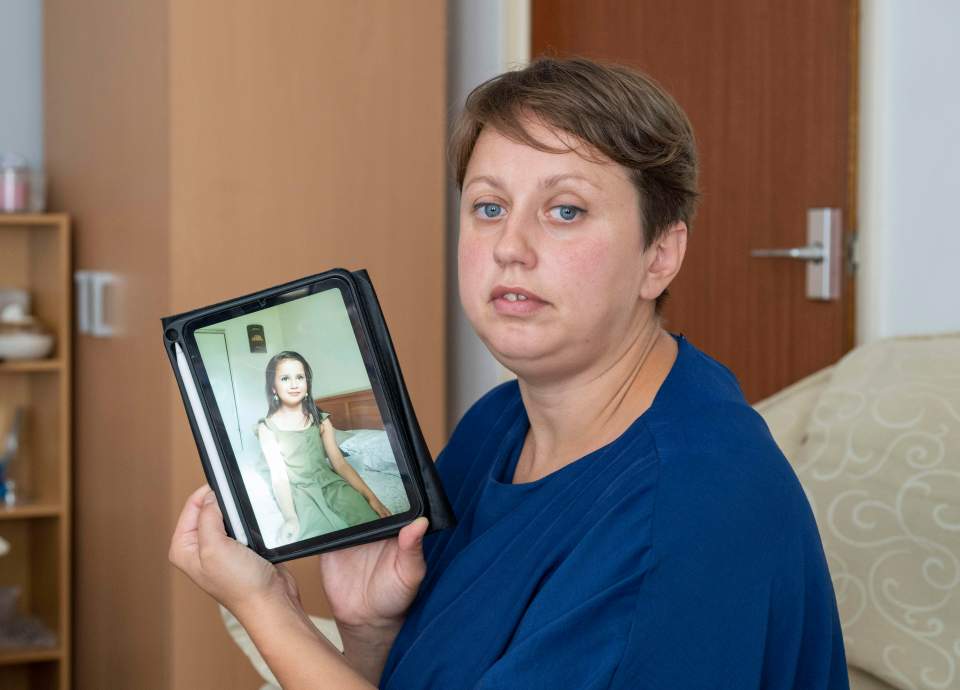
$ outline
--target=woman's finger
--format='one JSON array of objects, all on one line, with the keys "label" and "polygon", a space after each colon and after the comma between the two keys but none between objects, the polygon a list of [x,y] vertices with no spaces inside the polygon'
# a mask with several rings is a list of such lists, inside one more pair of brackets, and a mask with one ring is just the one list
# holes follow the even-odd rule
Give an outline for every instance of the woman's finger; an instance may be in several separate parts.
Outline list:
[{"label": "woman's finger", "polygon": [[174,536],[188,532],[196,529],[197,521],[205,496],[213,493],[208,485],[204,484],[193,492],[187,499],[179,517],[174,532]]},{"label": "woman's finger", "polygon": [[185,552],[195,548],[198,540],[197,529],[198,521],[205,496],[213,491],[205,484],[193,492],[188,498],[179,517],[172,537],[168,556],[171,562],[182,568]]},{"label": "woman's finger", "polygon": [[414,547],[418,547],[429,526],[429,520],[425,517],[421,516],[401,529],[398,535],[398,540],[401,550],[406,550]]},{"label": "woman's finger", "polygon": [[402,529],[398,535],[398,547],[396,561],[397,575],[406,587],[414,591],[418,588],[426,572],[426,566],[423,556],[422,541],[428,527],[428,520],[424,517],[420,517]]},{"label": "woman's finger", "polygon": [[222,515],[214,493],[212,491],[203,498],[198,518],[197,528],[199,544],[202,549],[220,542],[227,537]]}]

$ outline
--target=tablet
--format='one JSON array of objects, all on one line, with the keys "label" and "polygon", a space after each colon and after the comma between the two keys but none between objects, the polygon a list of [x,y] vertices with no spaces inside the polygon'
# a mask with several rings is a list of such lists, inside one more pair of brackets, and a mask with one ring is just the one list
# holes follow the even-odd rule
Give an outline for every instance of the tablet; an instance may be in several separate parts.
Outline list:
[{"label": "tablet", "polygon": [[162,320],[164,344],[176,377],[207,480],[217,495],[228,534],[270,561],[277,562],[394,536],[400,528],[422,515],[428,517],[431,531],[451,527],[456,521],[438,478],[409,398],[380,306],[366,271],[333,270]]}]

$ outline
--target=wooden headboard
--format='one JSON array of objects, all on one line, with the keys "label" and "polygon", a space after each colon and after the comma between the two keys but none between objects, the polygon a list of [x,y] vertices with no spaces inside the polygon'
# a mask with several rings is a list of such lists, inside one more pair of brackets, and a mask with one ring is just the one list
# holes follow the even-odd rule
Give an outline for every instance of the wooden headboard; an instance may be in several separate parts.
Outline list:
[{"label": "wooden headboard", "polygon": [[320,409],[330,414],[331,421],[336,428],[341,430],[364,429],[383,429],[384,425],[376,403],[372,388],[316,399],[315,402]]}]

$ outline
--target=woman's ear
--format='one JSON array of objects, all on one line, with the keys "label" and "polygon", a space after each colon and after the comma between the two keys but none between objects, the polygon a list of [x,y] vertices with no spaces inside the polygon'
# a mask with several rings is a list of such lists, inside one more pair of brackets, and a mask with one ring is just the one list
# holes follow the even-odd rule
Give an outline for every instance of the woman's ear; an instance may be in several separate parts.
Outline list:
[{"label": "woman's ear", "polygon": [[681,268],[685,254],[687,242],[688,230],[686,223],[682,221],[677,221],[671,225],[645,250],[643,255],[646,266],[645,274],[641,285],[640,296],[644,299],[652,301],[661,295],[667,288]]}]

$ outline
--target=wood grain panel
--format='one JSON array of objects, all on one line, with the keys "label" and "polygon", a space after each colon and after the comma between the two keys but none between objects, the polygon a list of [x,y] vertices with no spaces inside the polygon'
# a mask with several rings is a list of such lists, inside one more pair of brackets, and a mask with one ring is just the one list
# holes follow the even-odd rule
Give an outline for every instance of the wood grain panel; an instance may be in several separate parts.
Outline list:
[{"label": "wood grain panel", "polygon": [[855,5],[845,0],[815,0],[793,3],[744,0],[705,3],[698,0],[600,0],[588,5],[570,0],[535,0],[532,5],[533,54],[582,55],[633,65],[653,76],[677,99],[694,124],[702,165],[702,201],[683,268],[673,287],[665,312],[667,328],[685,333],[692,342],[729,366],[740,379],[748,399],[757,400],[838,359],[853,344],[848,327],[850,292],[839,302],[815,302],[804,299],[805,275],[803,264],[750,258],[752,248],[802,246],[805,242],[806,208],[837,207],[849,218],[852,198],[850,96],[855,65],[851,41]]},{"label": "wood grain panel", "polygon": [[[337,266],[368,269],[379,296],[425,433],[435,451],[444,439],[444,310],[443,143],[445,128],[445,9],[442,0],[407,3],[296,0],[279,4],[250,0],[170,1],[171,142],[170,310],[180,311]],[[211,655],[206,641],[223,633],[203,594],[178,580],[173,594],[174,686],[211,687],[231,677],[233,662],[224,654]],[[200,481],[199,464],[187,426],[179,416],[173,418],[173,511]],[[312,612],[325,609],[318,580],[307,562],[298,568],[304,600]],[[171,405],[180,405],[171,387]]]},{"label": "wood grain panel", "polygon": [[[77,340],[77,533],[76,688],[257,687],[255,674],[225,633],[214,603],[167,564],[166,552],[173,521],[188,493],[203,481],[200,464],[159,338],[159,317],[337,266],[368,269],[380,296],[425,434],[436,452],[445,438],[443,264],[445,6],[442,0],[406,3],[293,0],[289,2],[164,0],[152,3],[50,0],[45,5],[46,85],[46,142],[52,206],[76,214],[77,267],[116,271],[125,278],[122,337]],[[322,611],[325,605],[310,561],[296,565],[310,610]]]},{"label": "wood grain panel", "polygon": [[171,406],[158,403],[169,389],[170,372],[159,344],[157,318],[169,307],[169,191],[167,10],[163,2],[45,0],[44,6],[45,148],[51,208],[74,214],[75,262],[78,268],[116,271],[125,279],[124,335],[114,340],[77,336],[75,352],[75,544],[74,677],[71,687],[86,689],[133,687],[149,690],[171,688],[171,571],[165,558],[172,527],[170,485],[171,443],[169,432]]}]

